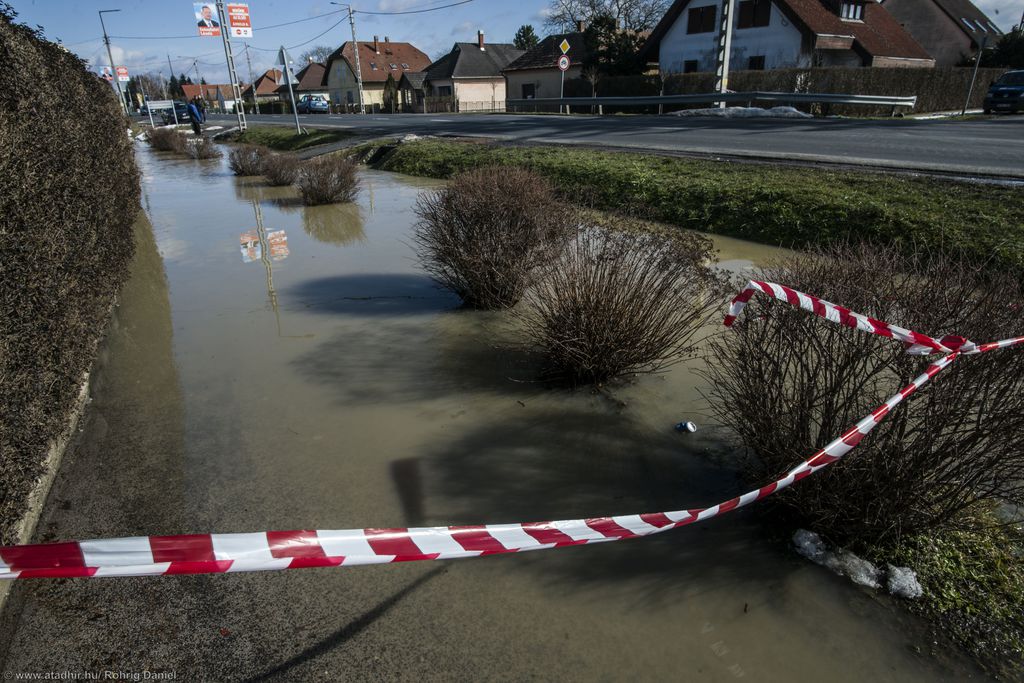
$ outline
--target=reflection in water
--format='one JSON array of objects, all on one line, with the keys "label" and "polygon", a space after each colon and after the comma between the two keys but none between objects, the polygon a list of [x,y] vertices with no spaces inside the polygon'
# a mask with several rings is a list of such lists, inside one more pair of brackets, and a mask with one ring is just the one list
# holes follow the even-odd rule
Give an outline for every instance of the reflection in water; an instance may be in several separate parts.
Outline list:
[{"label": "reflection in water", "polygon": [[352,203],[344,203],[313,206],[303,206],[302,211],[303,225],[306,233],[320,242],[339,246],[357,242],[366,242],[362,218],[358,204]]},{"label": "reflection in water", "polygon": [[286,231],[282,229],[268,233],[263,222],[263,216],[259,201],[251,200],[257,227],[256,231],[248,231],[240,234],[240,248],[243,262],[250,263],[260,260],[263,264],[266,272],[266,285],[271,308],[274,313],[279,337],[294,338],[309,338],[314,335],[286,335],[282,334],[278,297],[273,278],[273,262],[283,260],[289,256],[290,252],[287,241]]},{"label": "reflection in water", "polygon": [[271,203],[284,212],[295,212],[302,206],[301,201],[297,198],[295,189],[290,186],[269,186],[260,178],[242,178],[234,177],[234,190],[236,198],[246,201],[255,201],[263,203]]}]

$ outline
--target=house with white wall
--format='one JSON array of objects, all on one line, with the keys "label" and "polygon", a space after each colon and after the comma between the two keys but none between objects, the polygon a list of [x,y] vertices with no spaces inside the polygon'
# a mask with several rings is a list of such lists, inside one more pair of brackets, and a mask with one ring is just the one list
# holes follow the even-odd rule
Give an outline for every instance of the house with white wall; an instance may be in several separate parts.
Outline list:
[{"label": "house with white wall", "polygon": [[559,98],[563,75],[558,66],[558,59],[564,53],[560,47],[564,40],[569,46],[565,54],[570,58],[570,67],[564,74],[565,81],[582,77],[583,65],[588,57],[584,39],[584,27],[580,24],[575,32],[549,35],[508,65],[503,71],[506,82],[507,99]]},{"label": "house with white wall", "polygon": [[506,97],[506,82],[502,72],[512,62],[525,53],[511,44],[485,43],[483,32],[478,31],[476,43],[460,42],[455,44],[450,52],[428,66],[425,70],[425,88],[430,97],[448,97],[454,100],[457,111],[492,111],[504,108]]},{"label": "house with white wall", "polygon": [[[739,0],[736,4],[730,60],[732,70],[747,70],[823,66],[931,67],[935,61],[881,5],[873,0]],[[714,71],[715,67],[721,0],[675,0],[641,50],[648,62],[657,62],[663,76],[679,73]]]}]

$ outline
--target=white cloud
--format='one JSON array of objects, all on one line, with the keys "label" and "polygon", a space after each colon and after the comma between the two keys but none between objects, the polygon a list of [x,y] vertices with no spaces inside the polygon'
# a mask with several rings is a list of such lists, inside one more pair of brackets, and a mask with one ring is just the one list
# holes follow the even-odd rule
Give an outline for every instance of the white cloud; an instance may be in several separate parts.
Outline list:
[{"label": "white cloud", "polygon": [[467,20],[459,23],[454,26],[451,31],[451,36],[459,36],[463,37],[464,41],[468,41],[470,39],[465,36],[475,36],[475,31],[476,23]]}]

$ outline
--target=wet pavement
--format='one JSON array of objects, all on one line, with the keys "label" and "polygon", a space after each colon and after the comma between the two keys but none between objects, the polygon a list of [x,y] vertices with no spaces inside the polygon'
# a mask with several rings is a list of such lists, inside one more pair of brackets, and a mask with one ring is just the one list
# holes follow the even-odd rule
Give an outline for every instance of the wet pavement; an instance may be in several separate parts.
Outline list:
[{"label": "wet pavement", "polygon": [[[409,244],[415,196],[438,183],[365,170],[357,204],[303,208],[290,188],[267,188],[259,178],[233,178],[222,161],[199,162],[158,155],[139,147],[146,208],[137,225],[138,255],[96,371],[91,408],[47,503],[36,541],[153,534],[433,525],[562,519],[690,507],[717,502],[741,490],[690,365],[642,379],[607,396],[551,390],[535,382],[536,359],[515,347],[507,316],[458,310],[458,300],[434,288],[418,269]],[[920,624],[886,597],[860,589],[801,559],[758,525],[756,507],[649,539],[482,559],[252,574],[22,582],[15,587],[0,640],[5,672],[175,672],[178,680],[709,680],[863,681],[958,680],[978,675],[947,653],[935,653]],[[735,269],[772,256],[772,248],[719,238],[723,261]],[[683,437],[670,427],[691,418],[703,429]]]}]

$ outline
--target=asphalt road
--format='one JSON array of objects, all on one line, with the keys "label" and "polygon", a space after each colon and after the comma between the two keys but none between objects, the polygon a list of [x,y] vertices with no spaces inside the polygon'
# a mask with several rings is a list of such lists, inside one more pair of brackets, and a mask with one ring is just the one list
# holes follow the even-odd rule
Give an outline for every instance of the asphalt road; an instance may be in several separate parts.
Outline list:
[{"label": "asphalt road", "polygon": [[[298,117],[305,126],[348,129],[361,134],[416,134],[477,136],[517,142],[595,146],[693,154],[863,166],[899,170],[1024,179],[1024,117],[1014,116],[963,121],[898,119],[724,119],[708,117],[640,116],[578,116],[481,114],[433,115],[406,114],[394,116],[368,115],[306,115]],[[246,118],[252,124],[294,125],[291,115],[254,115]],[[210,122],[225,123],[235,121],[235,116],[210,116]]]}]

